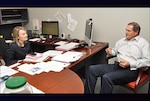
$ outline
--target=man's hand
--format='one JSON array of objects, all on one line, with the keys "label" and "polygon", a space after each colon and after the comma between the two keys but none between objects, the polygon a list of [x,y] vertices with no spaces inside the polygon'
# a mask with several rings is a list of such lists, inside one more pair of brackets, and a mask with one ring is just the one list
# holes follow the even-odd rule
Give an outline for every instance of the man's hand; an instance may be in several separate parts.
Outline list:
[{"label": "man's hand", "polygon": [[105,50],[108,55],[112,55],[112,48],[106,48]]},{"label": "man's hand", "polygon": [[120,60],[119,62],[119,66],[123,67],[121,68],[126,68],[130,67],[130,63],[128,61],[124,60]]}]

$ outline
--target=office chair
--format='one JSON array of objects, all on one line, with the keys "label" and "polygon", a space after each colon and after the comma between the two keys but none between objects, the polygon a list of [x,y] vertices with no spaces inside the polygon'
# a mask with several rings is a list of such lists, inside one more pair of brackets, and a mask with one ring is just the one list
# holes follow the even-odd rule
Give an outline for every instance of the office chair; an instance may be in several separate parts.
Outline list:
[{"label": "office chair", "polygon": [[3,59],[0,55],[0,66],[3,65],[2,62]]},{"label": "office chair", "polygon": [[6,43],[4,38],[0,38],[0,61],[1,63],[0,64],[2,65],[2,61],[3,59],[6,64],[6,51],[8,47],[8,44]]},{"label": "office chair", "polygon": [[[123,86],[125,88],[129,89],[131,91],[135,94],[138,92],[139,88],[140,88],[146,84],[148,81],[149,83],[148,92],[150,95],[150,67],[148,67],[145,71],[145,67],[141,67],[140,69],[139,67],[139,71],[138,76],[136,80],[128,83],[124,85],[120,85]],[[108,64],[109,59],[111,59],[117,56],[109,56],[107,57],[106,58],[106,63]]]}]

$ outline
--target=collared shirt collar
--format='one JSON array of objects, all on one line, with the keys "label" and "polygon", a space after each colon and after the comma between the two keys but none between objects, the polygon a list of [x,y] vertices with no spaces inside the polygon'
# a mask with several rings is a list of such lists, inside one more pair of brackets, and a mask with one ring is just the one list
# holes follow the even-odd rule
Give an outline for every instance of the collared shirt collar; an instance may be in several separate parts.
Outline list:
[{"label": "collared shirt collar", "polygon": [[[131,41],[134,40],[139,41],[140,37],[139,35],[131,39]],[[124,40],[128,41],[130,40],[127,40],[125,37]]]}]

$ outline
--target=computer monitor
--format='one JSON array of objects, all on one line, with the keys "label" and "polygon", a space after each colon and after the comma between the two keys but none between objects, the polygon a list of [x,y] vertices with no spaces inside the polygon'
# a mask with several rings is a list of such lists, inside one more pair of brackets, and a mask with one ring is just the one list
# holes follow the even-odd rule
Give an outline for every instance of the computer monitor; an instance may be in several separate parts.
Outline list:
[{"label": "computer monitor", "polygon": [[52,35],[52,37],[58,37],[59,35],[59,22],[57,21],[42,21],[42,34],[45,35]]},{"label": "computer monitor", "polygon": [[86,21],[85,34],[85,40],[84,38],[85,42],[89,45],[87,46],[91,46],[92,42],[93,28],[93,22],[91,18]]}]

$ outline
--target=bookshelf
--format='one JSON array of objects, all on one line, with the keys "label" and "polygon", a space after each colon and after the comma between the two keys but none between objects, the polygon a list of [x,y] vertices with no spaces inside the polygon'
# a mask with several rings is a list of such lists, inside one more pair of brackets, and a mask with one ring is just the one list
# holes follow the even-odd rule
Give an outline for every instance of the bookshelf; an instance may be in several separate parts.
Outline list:
[{"label": "bookshelf", "polygon": [[11,34],[14,27],[17,26],[23,26],[23,24],[28,22],[29,18],[28,17],[28,9],[23,7],[18,7],[20,8],[0,8],[0,35],[4,35],[2,36],[6,39],[12,39],[12,38]]},{"label": "bookshelf", "polygon": [[7,24],[20,23],[24,22],[28,22],[28,12],[27,8],[19,8],[21,9],[15,8],[17,9],[13,8],[8,8],[10,9],[4,8],[6,9],[0,9],[0,24],[2,25]]}]

